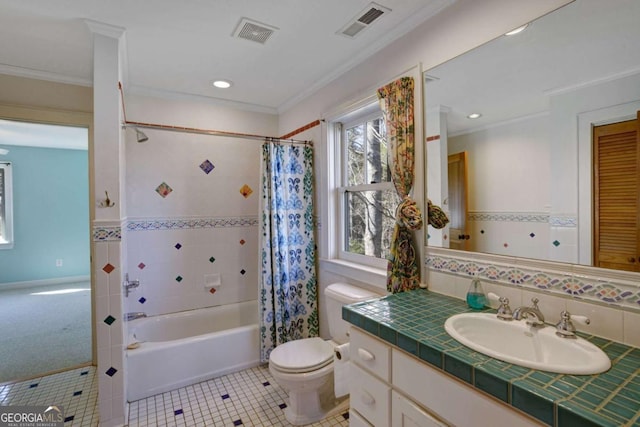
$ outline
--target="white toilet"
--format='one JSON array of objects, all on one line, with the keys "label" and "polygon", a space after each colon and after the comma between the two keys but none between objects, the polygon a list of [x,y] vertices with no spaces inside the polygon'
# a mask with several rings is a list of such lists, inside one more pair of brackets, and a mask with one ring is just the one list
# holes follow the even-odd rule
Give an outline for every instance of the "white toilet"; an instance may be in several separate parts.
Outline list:
[{"label": "white toilet", "polygon": [[289,404],[285,410],[285,417],[292,425],[303,425],[318,421],[326,417],[339,404],[334,393],[334,372],[333,359],[335,346],[348,342],[347,335],[349,324],[342,319],[342,306],[353,303],[380,297],[378,294],[344,283],[336,283],[328,286],[325,291],[329,331],[332,339],[327,341],[317,337],[291,341],[278,346],[270,353],[269,368],[272,375],[281,387],[287,391],[289,398]]}]

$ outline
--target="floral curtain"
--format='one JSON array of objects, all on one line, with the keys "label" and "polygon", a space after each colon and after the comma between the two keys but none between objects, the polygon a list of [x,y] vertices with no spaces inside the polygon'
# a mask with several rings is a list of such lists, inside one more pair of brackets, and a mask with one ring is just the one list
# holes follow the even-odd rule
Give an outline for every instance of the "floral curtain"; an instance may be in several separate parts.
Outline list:
[{"label": "floral curtain", "polygon": [[262,182],[260,230],[261,234],[261,279],[259,288],[261,361],[267,363],[271,351],[278,345],[292,340],[318,336],[319,332],[315,250],[313,192],[313,151],[311,147],[276,143],[268,141],[262,145]]},{"label": "floral curtain", "polygon": [[378,96],[386,123],[388,151],[388,161],[393,182],[398,194],[402,199],[396,211],[396,223],[393,232],[388,265],[387,280],[387,291],[394,293],[418,288],[420,284],[418,256],[413,239],[413,230],[419,230],[422,226],[422,216],[419,208],[410,195],[413,184],[415,147],[414,138],[414,80],[410,77],[403,77],[379,89]]}]

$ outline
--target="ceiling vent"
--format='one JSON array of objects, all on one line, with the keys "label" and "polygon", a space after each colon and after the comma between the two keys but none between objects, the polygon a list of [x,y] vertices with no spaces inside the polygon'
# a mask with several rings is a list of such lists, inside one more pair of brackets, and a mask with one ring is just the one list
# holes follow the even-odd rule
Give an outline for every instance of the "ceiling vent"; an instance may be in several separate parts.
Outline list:
[{"label": "ceiling vent", "polygon": [[263,44],[269,39],[278,28],[245,18],[242,18],[235,30],[232,36]]},{"label": "ceiling vent", "polygon": [[344,27],[339,30],[337,34],[353,38],[363,30],[373,23],[376,20],[386,13],[391,12],[391,9],[382,6],[372,2],[352,20],[347,23]]}]

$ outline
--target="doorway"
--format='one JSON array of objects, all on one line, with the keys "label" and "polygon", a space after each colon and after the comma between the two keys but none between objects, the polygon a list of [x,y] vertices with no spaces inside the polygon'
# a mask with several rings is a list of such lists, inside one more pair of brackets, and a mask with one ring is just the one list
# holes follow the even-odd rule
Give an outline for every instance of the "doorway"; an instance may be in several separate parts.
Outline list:
[{"label": "doorway", "polygon": [[627,271],[640,271],[640,110],[637,119],[593,127],[593,151],[594,237],[594,266]]},{"label": "doorway", "polygon": [[32,378],[93,363],[94,356],[92,308],[90,219],[91,220],[89,173],[90,124],[84,114],[41,112],[26,112],[15,111],[17,115],[9,114],[0,119],[0,162],[10,166],[11,179],[4,182],[12,187],[2,190],[4,212],[0,213],[0,220],[12,228],[4,234],[12,239],[10,244],[0,249],[0,324],[4,325],[0,337],[1,383]]}]

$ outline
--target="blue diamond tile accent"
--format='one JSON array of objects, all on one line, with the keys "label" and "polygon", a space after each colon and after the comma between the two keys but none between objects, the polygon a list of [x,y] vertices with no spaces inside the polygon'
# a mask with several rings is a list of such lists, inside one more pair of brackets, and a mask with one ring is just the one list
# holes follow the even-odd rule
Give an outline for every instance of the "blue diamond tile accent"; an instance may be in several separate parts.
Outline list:
[{"label": "blue diamond tile accent", "polygon": [[229,394],[225,394],[220,397],[224,400],[230,398]]},{"label": "blue diamond tile accent", "polygon": [[35,384],[30,384],[29,388],[34,388],[38,386],[38,383],[33,383]]},{"label": "blue diamond tile accent", "polygon": [[105,372],[108,376],[112,377],[117,373],[117,369],[111,367]]},{"label": "blue diamond tile accent", "polygon": [[242,423],[241,419],[237,419],[239,420],[235,420],[233,423],[235,427],[236,426],[243,425],[243,421]]},{"label": "blue diamond tile accent", "polygon": [[178,250],[180,250],[182,246],[180,243],[177,243],[174,247]]},{"label": "blue diamond tile accent", "polygon": [[215,167],[208,159],[201,163],[199,167],[207,174],[209,174]]},{"label": "blue diamond tile accent", "polygon": [[281,403],[279,406],[280,409],[284,409],[288,406],[284,403]]},{"label": "blue diamond tile accent", "polygon": [[553,245],[557,247],[561,244],[560,243],[558,240],[554,240],[556,241],[552,242]]},{"label": "blue diamond tile accent", "polygon": [[144,304],[146,302],[146,298],[142,297],[138,300],[139,303]]},{"label": "blue diamond tile accent", "polygon": [[261,384],[264,386],[265,386],[265,387],[270,385],[270,382],[267,381]]},{"label": "blue diamond tile accent", "polygon": [[534,234],[533,232],[528,235],[532,238],[536,237],[535,236],[535,232]]},{"label": "blue diamond tile accent", "polygon": [[182,276],[178,275],[180,276],[177,276],[175,280],[179,283],[183,280]]},{"label": "blue diamond tile accent", "polygon": [[76,416],[72,415],[71,416],[65,417],[64,421],[65,423],[70,421],[74,420],[74,417]]},{"label": "blue diamond tile accent", "polygon": [[350,419],[349,418],[349,412],[346,412],[342,414],[343,418],[346,420]]},{"label": "blue diamond tile accent", "polygon": [[246,273],[246,270],[243,269],[239,272],[243,275]]},{"label": "blue diamond tile accent", "polygon": [[113,316],[109,315],[104,319],[104,323],[105,323],[110,326],[110,324],[111,326],[116,319]]},{"label": "blue diamond tile accent", "polygon": [[88,371],[84,371],[79,375],[83,376],[84,375],[88,375]]},{"label": "blue diamond tile accent", "polygon": [[183,414],[183,410],[181,409],[177,409],[179,410],[175,410],[174,413],[175,416]]},{"label": "blue diamond tile accent", "polygon": [[77,391],[73,393],[73,396],[78,396],[82,394],[82,391]]},{"label": "blue diamond tile accent", "polygon": [[215,258],[214,257],[210,257],[209,260],[212,264],[213,263],[215,262]]}]

